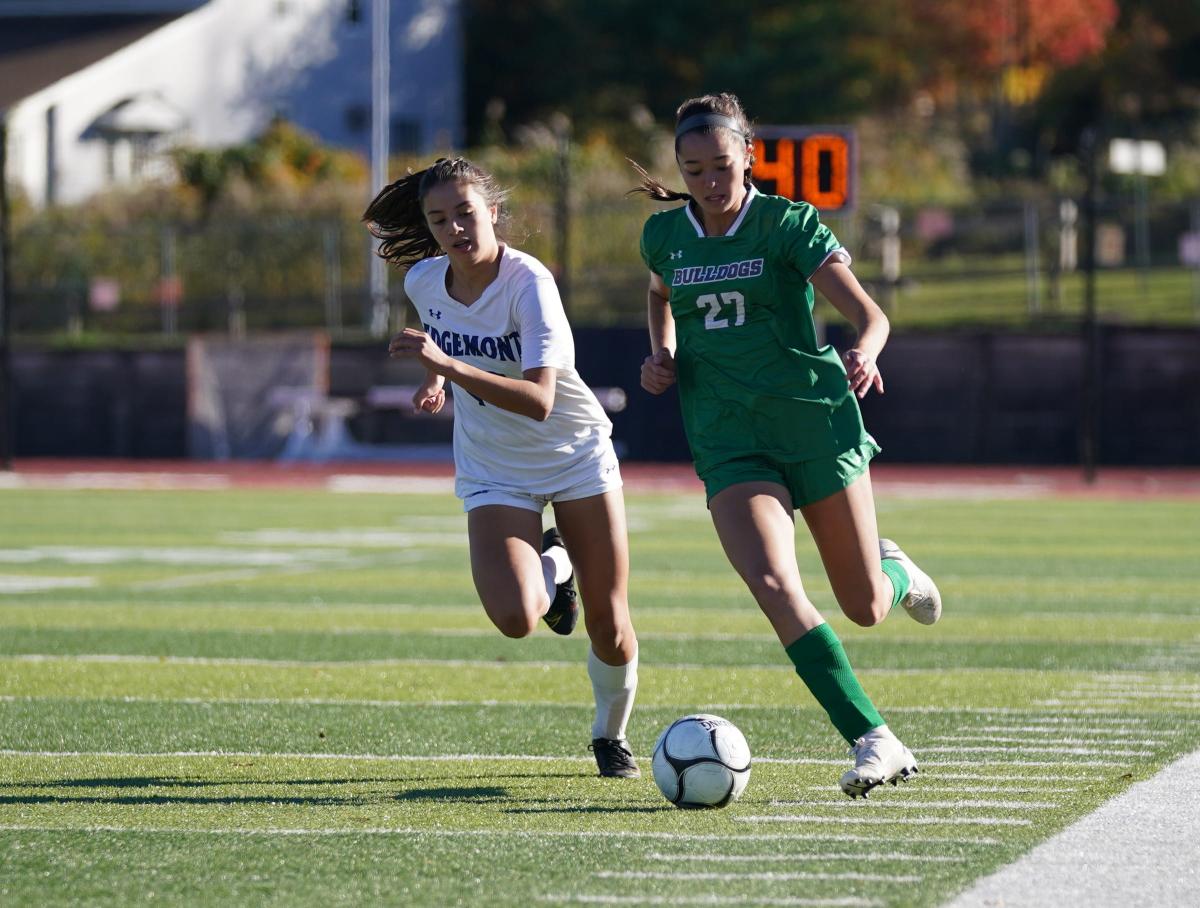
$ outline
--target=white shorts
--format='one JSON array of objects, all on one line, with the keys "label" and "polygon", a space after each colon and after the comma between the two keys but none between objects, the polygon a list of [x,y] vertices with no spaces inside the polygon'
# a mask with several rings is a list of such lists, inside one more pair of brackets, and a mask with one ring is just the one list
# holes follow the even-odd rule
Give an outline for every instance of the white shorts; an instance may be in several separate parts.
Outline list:
[{"label": "white shorts", "polygon": [[468,512],[479,507],[491,505],[504,505],[542,513],[548,503],[577,500],[597,496],[622,487],[623,483],[616,455],[610,441],[599,457],[589,458],[561,478],[562,487],[550,492],[533,493],[495,483],[458,479],[456,491],[463,502],[464,511]]}]

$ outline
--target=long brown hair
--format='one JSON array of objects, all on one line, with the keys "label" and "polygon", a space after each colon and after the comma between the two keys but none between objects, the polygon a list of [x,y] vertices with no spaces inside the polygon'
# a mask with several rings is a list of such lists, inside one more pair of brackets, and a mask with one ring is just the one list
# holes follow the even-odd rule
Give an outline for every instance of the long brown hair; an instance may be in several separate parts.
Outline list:
[{"label": "long brown hair", "polygon": [[[678,107],[675,117],[676,136],[674,145],[677,153],[681,136],[693,132],[709,133],[724,130],[749,145],[753,145],[753,130],[739,99],[731,93],[724,92],[717,94],[710,94],[688,99]],[[669,189],[663,183],[652,177],[638,162],[628,159],[641,178],[641,184],[628,194],[643,193],[657,201],[693,200],[690,194]],[[692,117],[705,114],[714,114],[730,118],[737,124],[738,130],[733,130],[723,125],[700,124],[682,133],[678,132],[679,126]],[[752,151],[748,158],[744,181],[749,186],[754,158]]]},{"label": "long brown hair", "polygon": [[435,187],[450,182],[471,184],[477,188],[487,205],[498,208],[498,228],[509,219],[505,204],[508,192],[501,188],[490,173],[460,157],[452,159],[441,158],[424,170],[409,174],[383,188],[370,203],[361,218],[370,233],[380,241],[376,254],[398,267],[406,268],[423,259],[443,253],[428,227],[422,207],[423,198]]}]

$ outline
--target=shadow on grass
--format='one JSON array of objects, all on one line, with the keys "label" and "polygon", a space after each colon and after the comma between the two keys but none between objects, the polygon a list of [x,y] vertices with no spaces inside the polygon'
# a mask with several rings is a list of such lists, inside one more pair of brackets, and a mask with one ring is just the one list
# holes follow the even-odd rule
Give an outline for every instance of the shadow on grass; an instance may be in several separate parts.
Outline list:
[{"label": "shadow on grass", "polygon": [[555,778],[569,779],[592,778],[596,774],[583,772],[528,772],[524,773],[495,773],[477,774],[464,777],[483,780],[512,779],[531,781]]},{"label": "shadow on grass", "polygon": [[398,787],[412,780],[400,778],[360,778],[259,780],[246,778],[205,780],[170,777],[93,777],[89,778],[34,781],[16,783],[0,783],[0,789],[166,789],[166,793],[123,794],[119,795],[54,793],[0,794],[0,804],[101,804],[124,805],[174,804],[189,805],[220,804],[234,805],[251,804],[333,806],[360,806],[379,797],[377,791],[354,796],[262,794],[258,795],[212,795],[192,794],[197,789],[221,787],[279,786],[334,786],[352,784],[382,784]]},{"label": "shadow on grass", "polygon": [[99,804],[122,805],[233,805],[259,804],[276,805],[339,806],[364,806],[364,798],[284,796],[206,796],[192,797],[180,795],[102,796],[97,797],[48,795],[0,795],[0,804]]},{"label": "shadow on grass", "polygon": [[396,801],[443,801],[488,802],[511,799],[506,788],[494,786],[480,786],[470,787],[448,786],[417,789],[413,789],[396,796]]},{"label": "shadow on grass", "polygon": [[233,779],[193,779],[170,777],[91,777],[76,779],[61,779],[37,781],[32,780],[19,783],[0,783],[0,788],[142,788],[163,787],[192,788],[241,785],[306,786],[352,784],[388,784],[399,785],[416,780],[409,778],[363,778],[287,779],[260,779],[245,777]]},{"label": "shadow on grass", "polygon": [[662,807],[587,805],[585,806],[564,806],[552,807],[508,808],[501,812],[511,814],[654,814],[678,810],[673,806],[667,804]]}]

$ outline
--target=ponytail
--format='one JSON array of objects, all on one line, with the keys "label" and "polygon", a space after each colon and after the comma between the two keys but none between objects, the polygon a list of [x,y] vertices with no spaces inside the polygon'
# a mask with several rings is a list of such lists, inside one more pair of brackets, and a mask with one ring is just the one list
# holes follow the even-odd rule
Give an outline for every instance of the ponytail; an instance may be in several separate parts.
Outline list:
[{"label": "ponytail", "polygon": [[420,203],[419,186],[428,169],[405,176],[385,187],[368,206],[362,217],[371,235],[381,240],[376,251],[379,256],[397,267],[406,268],[419,261],[439,254],[442,250],[429,230]]},{"label": "ponytail", "polygon": [[[683,135],[693,131],[712,132],[718,129],[725,129],[751,147],[753,143],[753,130],[739,100],[735,95],[726,92],[714,95],[706,95],[686,100],[677,109],[675,120],[675,148],[678,152],[679,140]],[[626,194],[643,193],[656,201],[664,202],[684,200],[693,201],[691,194],[671,190],[654,178],[642,166],[627,158],[641,178],[641,184]],[[751,174],[755,155],[750,151],[743,180],[747,186],[751,185]]]},{"label": "ponytail", "polygon": [[426,169],[405,176],[383,188],[368,206],[361,218],[371,235],[381,240],[377,250],[378,255],[399,268],[407,268],[424,259],[439,255],[443,251],[429,229],[422,207],[422,201],[431,189],[448,182],[468,183],[476,187],[489,207],[494,206],[498,209],[498,223],[508,220],[505,208],[506,191],[500,188],[491,174],[463,158],[446,159],[442,158]]},{"label": "ponytail", "polygon": [[672,190],[650,175],[642,166],[632,159],[626,158],[642,179],[639,186],[627,192],[626,195],[632,195],[636,193],[643,193],[655,201],[664,202],[687,200],[691,201],[692,197],[689,193]]}]

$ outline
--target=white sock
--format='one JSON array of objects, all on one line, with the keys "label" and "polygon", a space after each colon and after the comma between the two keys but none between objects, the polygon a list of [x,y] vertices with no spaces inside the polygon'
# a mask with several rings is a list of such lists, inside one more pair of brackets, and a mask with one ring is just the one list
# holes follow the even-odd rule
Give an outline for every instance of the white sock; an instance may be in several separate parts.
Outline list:
[{"label": "white sock", "polygon": [[571,576],[573,570],[566,550],[560,546],[553,546],[541,555],[541,564],[549,598],[552,602],[557,592],[557,584],[564,582]]},{"label": "white sock", "polygon": [[597,708],[593,729],[593,738],[605,738],[615,740],[625,740],[627,723],[632,709],[637,685],[637,671],[638,657],[636,651],[630,662],[624,665],[612,666],[605,663],[597,657],[594,651],[589,650],[588,663],[588,672],[592,685]]}]

